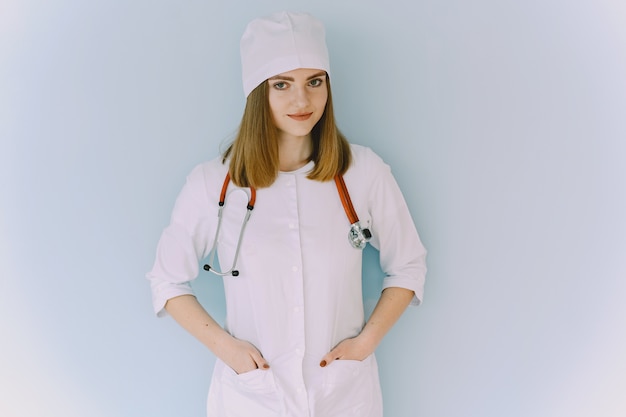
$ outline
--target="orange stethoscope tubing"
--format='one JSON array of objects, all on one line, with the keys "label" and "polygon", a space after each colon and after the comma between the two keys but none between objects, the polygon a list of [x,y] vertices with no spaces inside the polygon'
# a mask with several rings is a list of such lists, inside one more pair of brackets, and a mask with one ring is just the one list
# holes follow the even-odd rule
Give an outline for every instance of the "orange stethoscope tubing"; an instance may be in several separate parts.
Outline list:
[{"label": "orange stethoscope tubing", "polygon": [[[239,235],[232,266],[228,271],[220,271],[212,266],[217,249],[218,239],[222,223],[222,213],[226,198],[227,191],[230,180],[230,174],[226,173],[218,204],[218,224],[209,257],[208,263],[204,265],[204,270],[208,271],[220,276],[228,276],[226,275],[239,276],[239,271],[235,268],[238,258],[245,229],[248,222],[256,201],[256,189],[250,186],[250,192],[246,214],[243,220]],[[354,208],[348,191],[342,176],[338,174],[334,178],[338,193],[343,207],[351,226],[349,231],[348,238],[351,245],[357,249],[363,249],[371,238],[371,234],[369,229],[361,227],[358,217]]]}]

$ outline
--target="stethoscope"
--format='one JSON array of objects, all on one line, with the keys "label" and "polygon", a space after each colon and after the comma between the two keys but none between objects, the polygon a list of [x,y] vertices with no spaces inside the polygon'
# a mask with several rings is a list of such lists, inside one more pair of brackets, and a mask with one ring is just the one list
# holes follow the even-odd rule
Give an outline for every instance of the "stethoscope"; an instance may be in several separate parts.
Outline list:
[{"label": "stethoscope", "polygon": [[[245,229],[255,205],[256,197],[256,189],[250,186],[250,193],[248,197],[247,210],[241,227],[233,260],[232,267],[226,271],[219,271],[212,266],[217,249],[218,239],[222,223],[222,213],[225,203],[227,193],[227,189],[230,182],[230,174],[226,173],[218,204],[218,222],[211,250],[208,255],[209,259],[207,264],[204,265],[204,270],[208,271],[220,276],[228,276],[226,275],[239,276],[239,271],[235,268],[238,258]],[[371,231],[367,228],[362,228],[353,205],[342,175],[338,174],[334,179],[344,210],[350,223],[350,227],[348,235],[348,239],[351,245],[356,249],[364,249],[367,243],[371,238]]]}]

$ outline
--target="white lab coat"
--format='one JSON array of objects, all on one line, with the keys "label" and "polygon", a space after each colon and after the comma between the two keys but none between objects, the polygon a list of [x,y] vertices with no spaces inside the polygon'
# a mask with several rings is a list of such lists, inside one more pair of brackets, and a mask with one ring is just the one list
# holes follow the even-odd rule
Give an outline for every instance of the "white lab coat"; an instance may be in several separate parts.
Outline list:
[{"label": "white lab coat", "polygon": [[[352,247],[348,240],[349,223],[339,197],[334,181],[320,182],[307,179],[306,175],[313,166],[312,162],[297,171],[281,173],[271,187],[257,190],[256,204],[246,229],[237,266],[240,276],[224,278],[227,313],[225,327],[233,336],[250,342],[260,350],[272,368],[237,375],[221,361],[216,362],[208,398],[208,417],[339,417],[343,416],[382,417],[382,400],[374,354],[363,361],[338,360],[321,369],[320,359],[340,341],[358,335],[364,323],[361,278],[362,251]],[[353,163],[344,177],[350,196],[363,227],[369,227],[372,233],[371,245],[379,249],[381,266],[386,275],[383,286],[408,288],[415,292],[414,305],[421,303],[425,273],[425,249],[421,243],[404,200],[388,166],[368,148],[352,144]],[[217,223],[217,204],[227,168],[219,158],[194,168],[176,202],[169,227],[165,229],[159,242],[155,264],[147,276],[151,282],[155,312],[161,315],[166,301],[175,296],[193,293],[188,283],[199,275],[199,263],[210,251]],[[218,249],[220,264],[226,269],[231,267],[241,223],[246,211],[248,194],[231,183],[223,214],[223,223]]]}]

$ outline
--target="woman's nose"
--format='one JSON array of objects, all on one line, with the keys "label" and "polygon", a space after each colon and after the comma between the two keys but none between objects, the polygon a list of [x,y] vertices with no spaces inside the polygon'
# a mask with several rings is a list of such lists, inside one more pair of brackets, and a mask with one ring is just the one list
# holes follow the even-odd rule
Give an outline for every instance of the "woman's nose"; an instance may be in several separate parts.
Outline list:
[{"label": "woman's nose", "polygon": [[305,86],[300,88],[295,88],[294,91],[294,96],[293,100],[295,105],[299,107],[304,107],[308,106],[309,102],[309,94]]}]

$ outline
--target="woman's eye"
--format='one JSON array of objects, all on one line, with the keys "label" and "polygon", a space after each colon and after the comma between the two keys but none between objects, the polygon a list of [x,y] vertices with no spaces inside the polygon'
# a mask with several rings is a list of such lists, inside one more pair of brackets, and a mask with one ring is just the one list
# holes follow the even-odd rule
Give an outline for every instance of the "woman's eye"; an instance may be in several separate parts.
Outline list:
[{"label": "woman's eye", "polygon": [[273,84],[274,88],[279,89],[277,90],[282,90],[286,88],[287,87],[287,83],[283,82],[277,82]]},{"label": "woman's eye", "polygon": [[323,82],[322,79],[314,79],[310,81],[310,85],[313,87],[317,87],[321,86]]}]

